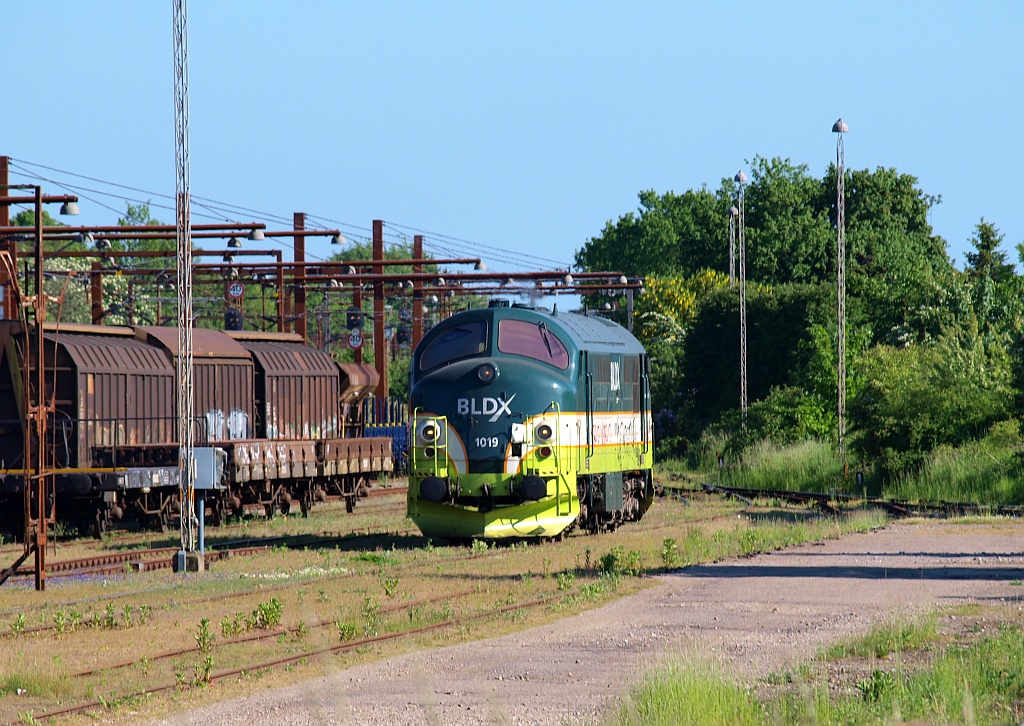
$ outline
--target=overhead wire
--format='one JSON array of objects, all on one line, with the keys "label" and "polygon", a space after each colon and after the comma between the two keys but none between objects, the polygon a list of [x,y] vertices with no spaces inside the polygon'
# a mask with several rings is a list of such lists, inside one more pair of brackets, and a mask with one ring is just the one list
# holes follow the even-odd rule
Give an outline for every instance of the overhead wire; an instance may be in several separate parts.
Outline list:
[{"label": "overhead wire", "polygon": [[[176,207],[170,204],[154,203],[153,198],[175,201],[173,196],[29,161],[12,159],[11,167],[28,178],[41,180],[83,197],[94,203],[119,215],[120,211],[86,194],[94,194],[174,212]],[[531,259],[542,268],[570,269],[570,265],[562,261],[500,247],[395,222],[385,222],[385,231],[389,228],[398,239],[385,237],[384,246],[412,248],[406,231],[424,235],[424,250],[441,257],[480,256],[480,249],[487,250],[488,258],[516,268],[529,268]],[[288,225],[294,221],[280,215],[192,194],[190,198],[193,206],[208,210],[197,217],[219,221],[239,222],[227,215],[242,213],[267,221]],[[314,214],[307,214],[306,219],[313,229],[337,229],[345,231],[345,236],[363,243],[372,243],[372,230],[366,227]],[[32,167],[148,196],[145,200],[51,178],[25,167]],[[274,237],[275,242],[283,248],[294,249],[294,245],[285,237]],[[318,256],[310,254],[311,261],[325,261]]]}]

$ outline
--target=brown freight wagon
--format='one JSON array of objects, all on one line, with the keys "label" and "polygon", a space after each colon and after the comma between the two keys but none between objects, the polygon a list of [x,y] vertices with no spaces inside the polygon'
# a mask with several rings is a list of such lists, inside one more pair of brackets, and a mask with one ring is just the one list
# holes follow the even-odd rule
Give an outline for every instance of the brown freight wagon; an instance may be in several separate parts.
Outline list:
[{"label": "brown freight wagon", "polygon": [[[325,353],[303,344],[299,335],[193,330],[194,439],[214,462],[207,500],[217,524],[226,512],[240,513],[246,505],[263,505],[270,514],[299,500],[304,514],[312,503],[331,494],[344,496],[350,509],[371,481],[393,470],[391,439],[363,437],[360,402],[376,388],[377,376],[372,367],[336,363]],[[49,424],[48,456],[55,473],[57,516],[83,531],[89,527],[98,533],[122,518],[126,523],[165,527],[179,515],[176,370],[178,353],[176,328],[48,324],[44,329],[47,396],[54,401],[55,413]],[[22,351],[27,346],[19,321],[0,321],[0,527],[18,534],[22,503],[24,397]]]}]

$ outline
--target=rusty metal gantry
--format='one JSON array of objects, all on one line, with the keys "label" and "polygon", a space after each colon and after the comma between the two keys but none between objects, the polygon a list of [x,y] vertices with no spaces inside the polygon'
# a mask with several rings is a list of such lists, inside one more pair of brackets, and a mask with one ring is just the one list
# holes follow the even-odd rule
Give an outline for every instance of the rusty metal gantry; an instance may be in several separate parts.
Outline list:
[{"label": "rusty metal gantry", "polygon": [[34,294],[28,295],[17,283],[16,259],[11,249],[0,249],[0,266],[9,295],[5,296],[5,307],[15,311],[22,323],[22,420],[23,442],[22,476],[24,499],[24,552],[11,567],[0,572],[0,585],[30,556],[34,554],[35,590],[46,590],[46,552],[49,525],[54,521],[51,496],[53,471],[47,459],[45,444],[48,418],[53,411],[53,401],[47,398],[44,357],[45,345],[43,332],[47,299],[43,285],[43,204],[61,202],[65,204],[78,202],[74,195],[43,195],[39,185],[0,185],[5,192],[11,189],[33,190],[33,196],[0,196],[0,223],[8,223],[8,209],[11,204],[32,204],[34,211]]},{"label": "rusty metal gantry", "polygon": [[[480,258],[424,258],[422,234],[413,237],[413,257],[406,259],[383,259],[383,221],[373,221],[372,260],[306,261],[305,239],[312,236],[340,236],[340,230],[305,230],[305,214],[294,213],[292,230],[269,231],[260,223],[193,225],[192,237],[198,240],[224,239],[248,233],[251,240],[257,231],[262,238],[292,237],[294,260],[285,261],[281,249],[192,249],[192,258],[222,257],[221,262],[193,263],[196,280],[208,284],[221,281],[227,286],[232,280],[260,282],[262,292],[268,283],[276,288],[276,327],[279,332],[294,332],[309,340],[306,293],[311,290],[351,295],[355,307],[362,309],[364,292],[372,294],[374,357],[380,380],[378,395],[386,395],[389,388],[386,369],[385,304],[396,287],[412,297],[412,343],[413,347],[423,335],[424,302],[435,295],[446,301],[458,296],[471,295],[589,294],[607,291],[624,294],[631,312],[633,293],[643,288],[641,278],[628,279],[619,272],[575,272],[560,270],[509,273],[487,271]],[[174,250],[115,251],[108,249],[59,251],[49,256],[88,258],[94,260],[90,273],[92,317],[98,323],[103,314],[102,277],[111,273],[147,279],[164,286],[168,269],[155,266],[110,269],[107,265],[126,259],[155,259],[173,256]],[[145,240],[168,239],[174,228],[167,225],[74,227],[47,227],[48,239],[73,241],[78,236],[92,234],[94,241]],[[474,265],[473,272],[423,272],[424,265]],[[25,229],[0,225],[0,238],[20,235]],[[273,261],[237,261],[236,257],[250,258],[271,256]],[[390,267],[409,267],[413,272],[387,272]],[[362,362],[362,349],[355,349],[356,361]]]}]

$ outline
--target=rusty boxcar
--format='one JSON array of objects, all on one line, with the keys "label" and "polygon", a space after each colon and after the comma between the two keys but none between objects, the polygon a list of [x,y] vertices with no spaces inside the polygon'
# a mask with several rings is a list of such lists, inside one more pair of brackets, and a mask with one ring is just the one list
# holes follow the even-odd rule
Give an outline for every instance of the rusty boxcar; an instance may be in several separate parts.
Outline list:
[{"label": "rusty boxcar", "polygon": [[[378,379],[372,367],[336,364],[327,353],[305,346],[298,335],[194,329],[194,437],[197,445],[222,451],[225,464],[206,499],[214,523],[251,505],[262,506],[268,514],[287,510],[297,501],[305,515],[311,504],[332,495],[344,497],[351,511],[360,492],[393,469],[390,439],[364,437],[359,402],[374,390]],[[180,514],[176,377],[177,329],[54,324],[44,327],[45,398],[53,401],[54,413],[47,427],[46,458],[53,471],[56,516],[78,529],[100,533],[117,522],[161,528]],[[23,513],[25,373],[23,351],[31,346],[18,321],[0,321],[0,527],[18,533]]]}]

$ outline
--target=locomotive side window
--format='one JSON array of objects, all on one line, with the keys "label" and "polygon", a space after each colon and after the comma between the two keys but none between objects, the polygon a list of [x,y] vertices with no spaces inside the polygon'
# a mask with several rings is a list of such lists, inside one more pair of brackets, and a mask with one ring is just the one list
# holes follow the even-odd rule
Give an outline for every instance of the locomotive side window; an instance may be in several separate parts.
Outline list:
[{"label": "locomotive side window", "polygon": [[499,351],[529,357],[554,366],[563,370],[568,368],[569,356],[565,347],[559,339],[547,329],[545,324],[511,319],[499,320],[497,345]]},{"label": "locomotive side window", "polygon": [[487,339],[487,326],[486,321],[478,320],[464,323],[447,329],[431,341],[424,350],[420,357],[420,370],[425,371],[457,359],[477,355],[485,351]]}]

